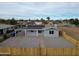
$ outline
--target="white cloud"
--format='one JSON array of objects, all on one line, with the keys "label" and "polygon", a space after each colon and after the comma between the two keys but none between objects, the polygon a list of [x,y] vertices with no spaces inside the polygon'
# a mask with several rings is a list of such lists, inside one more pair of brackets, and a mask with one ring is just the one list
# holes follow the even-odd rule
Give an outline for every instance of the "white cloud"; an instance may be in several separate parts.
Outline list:
[{"label": "white cloud", "polygon": [[[76,16],[76,13],[78,17],[79,9],[79,3],[63,3],[65,2],[61,3],[62,2],[58,3],[57,2],[49,3],[51,2],[47,3],[42,2],[36,3],[32,2],[34,3],[28,2],[30,3],[26,2],[28,3],[23,3],[19,2],[21,3],[17,2],[19,3],[0,3],[0,16],[3,17],[1,16],[6,17],[6,16],[11,17],[11,16],[14,17],[24,17],[22,16],[27,17],[39,17],[43,16],[41,17],[49,16],[54,17],[52,16],[59,17],[64,17],[73,16],[71,14],[73,14],[74,17],[74,13]],[[70,14],[68,13],[72,13]]]}]

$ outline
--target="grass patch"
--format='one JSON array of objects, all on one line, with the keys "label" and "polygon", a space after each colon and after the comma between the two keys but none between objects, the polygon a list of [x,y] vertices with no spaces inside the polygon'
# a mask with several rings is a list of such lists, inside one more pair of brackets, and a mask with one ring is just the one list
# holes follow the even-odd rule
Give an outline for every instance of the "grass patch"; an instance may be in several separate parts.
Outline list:
[{"label": "grass patch", "polygon": [[11,37],[11,34],[9,33],[7,34],[2,35],[4,36],[0,36],[0,42],[2,42]]},{"label": "grass patch", "polygon": [[3,36],[0,36],[0,42],[4,41],[3,40]]}]

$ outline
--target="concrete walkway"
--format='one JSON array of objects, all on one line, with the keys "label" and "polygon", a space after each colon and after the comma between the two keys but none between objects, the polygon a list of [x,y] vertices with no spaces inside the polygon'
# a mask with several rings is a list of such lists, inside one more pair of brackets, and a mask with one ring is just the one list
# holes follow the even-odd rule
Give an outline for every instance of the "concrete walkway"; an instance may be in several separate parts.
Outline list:
[{"label": "concrete walkway", "polygon": [[43,40],[45,47],[50,48],[74,48],[76,46],[74,45],[73,44],[62,37],[57,37],[59,38],[44,38]]},{"label": "concrete walkway", "polygon": [[71,43],[62,37],[54,38],[44,37],[40,36],[38,37],[30,36],[26,37],[23,35],[21,33],[21,36],[19,32],[19,35],[15,36],[17,37],[12,37],[1,43],[0,42],[0,47],[9,47],[22,48],[41,48],[39,47],[44,48],[74,48],[75,46]]}]

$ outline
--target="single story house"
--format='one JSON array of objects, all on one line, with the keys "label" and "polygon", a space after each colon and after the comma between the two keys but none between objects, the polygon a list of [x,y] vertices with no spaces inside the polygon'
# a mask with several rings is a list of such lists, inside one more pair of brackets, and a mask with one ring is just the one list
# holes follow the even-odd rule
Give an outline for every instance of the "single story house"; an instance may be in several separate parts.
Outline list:
[{"label": "single story house", "polygon": [[0,24],[0,35],[2,35],[7,32],[9,32],[9,30],[11,30],[15,27],[12,25]]},{"label": "single story house", "polygon": [[46,27],[43,25],[28,25],[25,29],[24,27],[25,32],[25,36],[38,36],[51,37],[58,37],[59,35],[59,31],[56,24],[55,25],[50,27]]}]

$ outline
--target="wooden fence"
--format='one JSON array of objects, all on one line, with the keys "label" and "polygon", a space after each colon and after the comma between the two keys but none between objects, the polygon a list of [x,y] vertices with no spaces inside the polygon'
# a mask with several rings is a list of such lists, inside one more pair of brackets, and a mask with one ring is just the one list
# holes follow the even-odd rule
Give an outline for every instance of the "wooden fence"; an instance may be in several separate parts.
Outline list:
[{"label": "wooden fence", "polygon": [[79,48],[0,48],[0,55],[5,55],[10,56],[8,55],[13,56],[79,56]]},{"label": "wooden fence", "polygon": [[62,36],[69,41],[75,45],[77,46],[75,47],[79,47],[79,41],[75,38],[73,36],[67,35],[67,33],[63,31],[62,32]]}]

